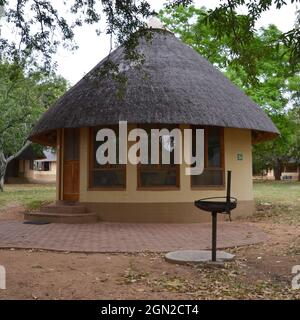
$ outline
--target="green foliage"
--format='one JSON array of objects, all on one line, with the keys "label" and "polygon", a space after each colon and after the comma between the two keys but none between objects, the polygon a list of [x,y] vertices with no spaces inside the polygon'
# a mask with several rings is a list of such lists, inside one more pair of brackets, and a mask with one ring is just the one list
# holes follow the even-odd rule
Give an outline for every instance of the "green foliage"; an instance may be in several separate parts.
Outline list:
[{"label": "green foliage", "polygon": [[[213,28],[218,35],[218,38],[227,37],[232,54],[239,56],[240,63],[244,65],[250,75],[253,72],[255,72],[256,62],[253,58],[252,53],[256,53],[250,49],[252,43],[256,33],[255,24],[264,12],[270,10],[271,6],[275,5],[276,9],[279,10],[288,3],[286,0],[262,0],[258,1],[254,0],[228,0],[220,3],[220,4],[216,9],[207,11],[207,21]],[[272,41],[273,45],[283,46],[289,58],[290,63],[295,72],[299,71],[300,55],[300,31],[299,27],[300,19],[299,11],[295,17],[295,22],[294,27],[290,31],[275,38]],[[247,15],[240,15],[236,13],[236,9],[242,5],[247,8]],[[298,0],[291,0],[290,3],[300,2]],[[254,54],[255,58],[258,54]]]},{"label": "green foliage", "polygon": [[0,112],[1,116],[0,121],[0,149],[6,157],[16,153],[24,144],[31,130],[33,125],[44,111],[58,99],[65,91],[67,87],[67,83],[64,79],[53,74],[48,75],[38,71],[29,73],[25,73],[22,67],[16,64],[2,63],[0,65]]},{"label": "green foliage", "polygon": [[[38,56],[39,60],[34,61],[42,61],[44,66],[47,70],[51,69],[53,56],[57,51],[58,47],[62,45],[72,50],[77,48],[74,39],[74,29],[85,24],[98,24],[101,17],[105,17],[107,24],[106,33],[115,36],[118,43],[125,43],[126,51],[128,55],[132,54],[134,50],[128,50],[133,48],[137,44],[131,38],[134,32],[145,26],[144,19],[153,13],[148,2],[143,0],[137,1],[128,0],[124,1],[103,0],[99,1],[91,0],[81,0],[65,1],[58,4],[54,1],[46,0],[18,0],[15,6],[10,5],[8,0],[0,0],[0,6],[4,4],[5,12],[4,18],[9,25],[16,28],[18,36],[17,43],[9,39],[0,37],[0,51],[7,59],[10,58],[22,61],[32,56]],[[101,34],[100,30],[96,28],[96,33]],[[72,13],[66,17],[66,12]]]},{"label": "green foliage", "polygon": [[[161,18],[170,30],[180,37],[180,39],[189,45],[225,73],[228,78],[238,86],[259,105],[264,109],[274,122],[282,135],[278,139],[254,146],[254,152],[253,156],[255,171],[259,172],[270,167],[277,167],[299,154],[300,139],[299,124],[299,100],[300,74],[291,72],[292,66],[291,57],[283,44],[275,42],[284,35],[276,26],[272,25],[251,33],[251,37],[244,34],[249,23],[249,17],[232,13],[239,22],[238,26],[242,29],[236,28],[236,34],[243,38],[243,52],[236,49],[239,44],[235,44],[236,38],[232,37],[231,33],[221,35],[219,29],[214,22],[206,18],[212,13],[204,8],[196,8],[192,6],[187,8],[180,6],[176,8],[171,8],[160,12]],[[294,121],[298,115],[298,122]]]},{"label": "green foliage", "polygon": [[[43,61],[48,70],[51,66],[52,58],[59,45],[63,45],[71,49],[77,48],[74,42],[74,29],[85,24],[92,24],[97,25],[101,19],[107,22],[106,33],[115,37],[118,43],[124,44],[126,53],[130,59],[136,59],[136,31],[145,28],[145,19],[154,13],[151,9],[149,1],[143,0],[134,1],[130,0],[119,1],[107,0],[83,0],[63,1],[58,4],[54,1],[48,0],[18,0],[15,5],[10,5],[8,0],[0,0],[0,6],[4,4],[5,11],[4,18],[7,24],[16,30],[17,41],[0,37],[0,52],[7,58],[26,60],[30,56],[40,55],[35,61]],[[268,11],[274,3],[279,10],[288,3],[298,2],[300,0],[259,0],[226,0],[221,2],[214,10],[210,10],[204,13],[203,21],[213,27],[215,40],[227,43],[228,52],[232,57],[236,57],[236,62],[242,64],[249,75],[255,75],[257,59],[253,59],[259,52],[255,52],[255,46],[251,46],[255,33],[255,22],[260,18],[262,13]],[[287,52],[291,64],[297,73],[300,60],[300,31],[299,27],[300,15],[298,15],[295,22],[295,26],[292,30],[273,39],[273,44],[283,45]],[[177,8],[189,8],[193,0],[168,0],[165,4],[166,10],[173,10]],[[240,15],[236,13],[236,8],[242,5],[247,8],[247,15]],[[72,12],[67,17],[66,12]],[[97,33],[101,34],[100,30],[96,29]]]},{"label": "green foliage", "polygon": [[292,123],[292,126],[293,134],[291,138],[291,153],[295,162],[300,163],[300,104],[299,104],[291,110],[289,111],[288,116]]}]

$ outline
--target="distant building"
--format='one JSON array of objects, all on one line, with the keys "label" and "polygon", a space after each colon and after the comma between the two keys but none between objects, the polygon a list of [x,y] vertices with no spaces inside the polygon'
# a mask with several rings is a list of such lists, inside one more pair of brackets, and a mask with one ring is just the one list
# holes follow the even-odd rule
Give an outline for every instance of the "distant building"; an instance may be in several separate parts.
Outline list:
[{"label": "distant building", "polygon": [[9,163],[7,169],[5,177],[5,183],[51,183],[56,181],[56,153],[49,149],[44,150],[42,154],[35,152],[31,145],[23,151],[20,155]]},{"label": "distant building", "polygon": [[28,173],[29,173],[30,177],[29,178],[36,182],[55,182],[56,180],[56,152],[55,152],[50,149],[48,149],[43,151],[45,157],[44,159],[40,159],[33,161],[33,166],[31,163],[31,167]]},{"label": "distant building", "polygon": [[[299,181],[300,179],[300,166],[296,160],[295,159],[291,159],[288,163],[283,164],[281,178],[281,180],[290,181]],[[273,169],[269,169],[266,175],[266,177],[267,179],[274,180],[275,178]]]}]

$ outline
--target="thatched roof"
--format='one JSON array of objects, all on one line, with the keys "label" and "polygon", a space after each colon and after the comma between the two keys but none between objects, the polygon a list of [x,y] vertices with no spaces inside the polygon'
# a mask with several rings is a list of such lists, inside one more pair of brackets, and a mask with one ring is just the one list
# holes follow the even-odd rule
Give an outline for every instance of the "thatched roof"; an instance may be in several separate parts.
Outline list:
[{"label": "thatched roof", "polygon": [[120,84],[109,76],[101,78],[100,71],[106,58],[102,61],[81,80],[59,99],[57,103],[44,114],[33,130],[29,139],[46,143],[55,138],[55,130],[61,128],[89,127],[99,125],[117,124],[121,120],[126,120],[130,123],[192,124],[251,129],[253,130],[255,140],[262,140],[272,138],[278,135],[278,130],[264,112],[237,87],[210,63],[191,48],[180,41],[171,32],[160,30],[153,30],[152,40],[148,41],[142,36],[137,50],[144,55],[145,60],[141,69],[124,59],[124,49],[120,47],[110,54],[110,59],[120,65],[127,78],[126,90],[120,98],[119,90]]},{"label": "thatched roof", "polygon": [[45,149],[47,150],[43,150],[43,156],[45,157],[39,160],[36,161],[39,162],[55,162],[57,159],[56,152],[50,149]]},{"label": "thatched roof", "polygon": [[21,160],[30,160],[43,159],[44,157],[44,155],[39,151],[35,150],[33,146],[31,145],[30,145],[25,149],[23,150],[21,154],[17,157],[14,159]]}]

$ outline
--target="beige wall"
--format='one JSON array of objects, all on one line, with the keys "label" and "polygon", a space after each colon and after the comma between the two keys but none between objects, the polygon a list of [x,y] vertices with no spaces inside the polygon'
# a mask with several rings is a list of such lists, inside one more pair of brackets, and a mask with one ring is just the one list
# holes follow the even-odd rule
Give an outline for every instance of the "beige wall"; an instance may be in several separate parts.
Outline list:
[{"label": "beige wall", "polygon": [[[211,219],[211,213],[202,211],[195,207],[194,202],[173,202],[165,203],[167,202],[141,203],[131,203],[85,202],[84,205],[88,208],[90,212],[94,212],[98,213],[99,219],[103,221],[124,222],[147,222],[182,223],[209,222]],[[239,201],[236,209],[232,213],[232,218],[243,216],[248,216],[252,214],[254,209],[254,201]],[[218,220],[228,219],[228,215],[218,215]]]},{"label": "beige wall", "polygon": [[[298,181],[299,179],[300,172],[290,172],[286,171],[281,173],[281,180],[294,181]],[[271,169],[267,171],[266,179],[273,180],[275,180],[274,171],[275,170]],[[286,177],[289,177],[289,179],[286,179]]]},{"label": "beige wall", "polygon": [[[176,204],[185,204],[189,207],[196,199],[214,196],[225,196],[225,189],[217,190],[191,190],[190,183],[190,176],[185,175],[185,167],[183,164],[180,169],[180,190],[164,191],[165,190],[154,191],[137,191],[137,170],[136,166],[129,163],[127,166],[127,187],[125,191],[88,191],[88,136],[89,131],[88,128],[81,128],[81,135],[80,158],[80,202],[90,203],[94,210],[101,212],[107,220],[111,214],[116,216],[114,220],[118,220],[116,204],[121,204],[126,212],[135,211],[131,205],[132,210],[128,210],[128,204],[135,204],[141,214],[141,208],[138,204],[145,204],[148,208],[152,207],[156,214],[160,215],[159,209],[160,207],[163,214],[172,203],[173,212],[176,212]],[[251,131],[243,129],[233,129],[225,128],[224,133],[225,165],[225,170],[232,170],[232,196],[237,197],[241,205],[241,210],[236,210],[240,215],[251,214],[253,210],[252,171],[252,156]],[[243,154],[243,160],[237,160],[237,154]],[[181,126],[182,130],[188,126]]]},{"label": "beige wall", "polygon": [[[80,188],[80,201],[85,202],[183,202],[192,201],[199,198],[213,196],[224,195],[224,190],[191,190],[190,183],[190,176],[185,175],[185,168],[182,164],[180,171],[180,190],[164,191],[137,191],[137,173],[136,166],[129,164],[127,166],[127,187],[125,191],[88,191],[88,129],[81,129]],[[232,170],[232,195],[236,197],[240,200],[253,200],[252,185],[252,164],[251,135],[250,130],[234,129],[225,129],[224,135],[225,165],[225,170]],[[237,154],[243,154],[243,160],[237,160]]]},{"label": "beige wall", "polygon": [[50,171],[39,171],[31,170],[30,167],[30,161],[28,160],[24,160],[25,166],[25,170],[23,175],[29,182],[48,183],[52,183],[56,182],[56,162],[54,161],[51,162],[51,166]]},{"label": "beige wall", "polygon": [[287,180],[298,181],[299,179],[299,175],[300,173],[294,172],[283,172],[281,175],[281,179],[284,180],[285,180],[287,176],[289,179]]}]

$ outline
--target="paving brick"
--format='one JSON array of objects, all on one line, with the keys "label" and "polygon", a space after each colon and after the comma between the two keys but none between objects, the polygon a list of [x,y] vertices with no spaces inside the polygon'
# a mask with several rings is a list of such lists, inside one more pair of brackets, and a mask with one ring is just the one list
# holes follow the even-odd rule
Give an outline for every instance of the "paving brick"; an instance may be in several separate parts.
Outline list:
[{"label": "paving brick", "polygon": [[[5,248],[11,247],[18,248],[31,248],[61,251],[92,252],[140,252],[144,251],[159,252],[165,252],[173,250],[186,249],[206,249],[211,247],[211,225],[207,223],[179,224],[127,223],[113,223],[103,222],[92,224],[56,224],[36,225],[24,224],[20,221],[2,221],[0,224],[0,247]],[[218,249],[253,244],[267,240],[267,235],[261,230],[247,223],[233,222],[220,222],[218,225]]]}]

